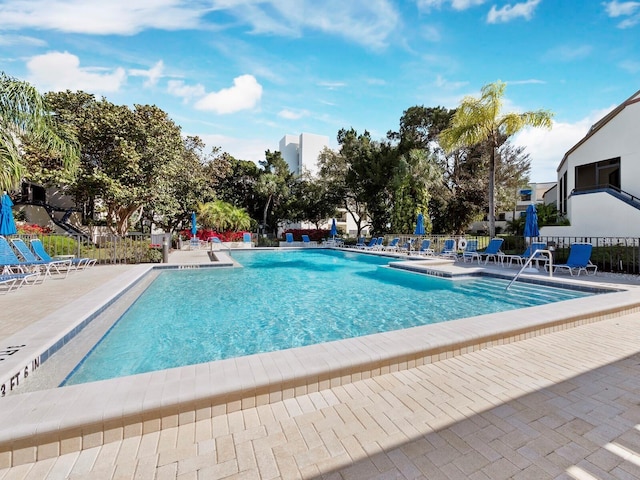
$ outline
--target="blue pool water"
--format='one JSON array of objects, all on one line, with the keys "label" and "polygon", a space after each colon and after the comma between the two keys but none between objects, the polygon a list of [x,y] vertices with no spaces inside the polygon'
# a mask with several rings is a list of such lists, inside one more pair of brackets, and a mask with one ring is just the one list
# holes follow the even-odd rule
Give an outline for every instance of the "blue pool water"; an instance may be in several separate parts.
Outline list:
[{"label": "blue pool water", "polygon": [[233,253],[233,257],[246,268],[175,270],[163,271],[122,317],[65,382],[73,384],[252,354],[296,347],[484,314],[533,306],[590,295],[584,292],[532,285],[518,282],[505,292],[506,281],[489,277],[456,281],[416,274],[386,267],[392,259],[355,253],[319,249],[315,250],[280,252],[241,251]]}]

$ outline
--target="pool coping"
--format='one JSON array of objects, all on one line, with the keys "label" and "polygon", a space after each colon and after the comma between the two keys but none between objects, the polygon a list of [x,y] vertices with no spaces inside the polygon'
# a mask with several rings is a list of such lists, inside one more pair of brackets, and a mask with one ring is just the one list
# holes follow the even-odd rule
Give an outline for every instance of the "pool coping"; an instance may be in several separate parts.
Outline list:
[{"label": "pool coping", "polygon": [[[0,433],[0,468],[31,462],[93,447],[132,436],[156,431],[341,385],[374,376],[415,367],[469,352],[583,324],[640,311],[640,288],[517,310],[521,314],[515,319],[513,311],[454,320],[449,322],[412,328],[281,351],[254,355],[49,390],[13,394],[0,399],[0,421],[5,426]],[[124,289],[136,284],[154,265],[139,265],[36,323],[29,330],[43,345],[64,339],[65,333],[61,334],[61,322],[67,322],[71,329],[112,302]],[[18,370],[35,352],[30,345],[11,358]],[[158,268],[184,268],[186,266],[164,265]],[[578,285],[581,280],[565,279]]]}]

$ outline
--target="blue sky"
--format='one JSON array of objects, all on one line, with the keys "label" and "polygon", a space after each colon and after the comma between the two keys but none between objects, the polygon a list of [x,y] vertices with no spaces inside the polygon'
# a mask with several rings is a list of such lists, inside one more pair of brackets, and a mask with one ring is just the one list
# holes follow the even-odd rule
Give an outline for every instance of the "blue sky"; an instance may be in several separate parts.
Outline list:
[{"label": "blue sky", "polygon": [[266,149],[275,150],[284,134],[312,133],[329,136],[332,148],[337,148],[336,135],[341,127],[370,132],[375,139],[382,139],[388,130],[397,130],[402,112],[413,105],[455,107],[465,95],[478,95],[482,86],[499,79],[507,83],[505,111],[548,109],[556,114],[552,131],[527,130],[514,139],[532,158],[532,181],[555,181],[557,165],[566,151],[585,134],[594,122],[640,89],[640,1],[554,0],[270,0],[0,0],[0,71],[31,82],[41,90],[84,90],[118,104],[155,104],[167,112],[186,134],[201,136],[209,146],[219,146],[236,158],[259,161]]}]

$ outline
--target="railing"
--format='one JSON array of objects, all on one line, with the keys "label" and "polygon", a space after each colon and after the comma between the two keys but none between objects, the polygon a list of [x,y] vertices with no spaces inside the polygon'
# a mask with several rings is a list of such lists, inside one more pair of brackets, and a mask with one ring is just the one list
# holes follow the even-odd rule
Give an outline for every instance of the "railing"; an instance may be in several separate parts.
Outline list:
[{"label": "railing", "polygon": [[[162,260],[161,245],[152,247],[151,236],[147,234],[134,234],[123,237],[112,235],[103,235],[96,238],[94,242],[89,241],[85,235],[53,235],[40,236],[46,250],[51,256],[64,255],[71,255],[96,259],[98,264],[131,264],[151,262],[155,263]],[[31,238],[36,238],[36,235],[19,235],[28,243]]]},{"label": "railing", "polygon": [[551,250],[534,250],[524,264],[509,283],[506,288],[507,291],[512,285],[532,262],[540,254],[546,254],[548,257],[548,263],[549,277],[553,277],[553,256]]},{"label": "railing", "polygon": [[[571,237],[549,236],[547,237],[538,237],[534,240],[554,247],[553,256],[553,263],[563,263],[567,260],[571,243],[591,243],[593,247],[591,258],[592,263],[597,264],[599,272],[607,272],[640,275],[640,238],[634,237]],[[425,235],[421,236],[405,234],[386,234],[385,239],[385,245],[394,237],[400,237],[400,244],[406,242],[409,238],[413,238],[413,250],[419,249],[421,239],[432,239],[431,248],[436,252],[441,251],[445,240],[451,238],[458,240],[462,238],[478,240],[478,250],[484,250],[491,239],[487,236],[475,235]],[[508,254],[520,254],[525,251],[528,245],[525,237],[512,235],[498,235],[505,240],[500,250]]]},{"label": "railing", "polygon": [[640,198],[613,185],[609,184],[607,185],[603,185],[584,187],[576,188],[572,190],[571,195],[578,195],[601,192],[606,192],[627,203],[635,207],[640,209]]}]

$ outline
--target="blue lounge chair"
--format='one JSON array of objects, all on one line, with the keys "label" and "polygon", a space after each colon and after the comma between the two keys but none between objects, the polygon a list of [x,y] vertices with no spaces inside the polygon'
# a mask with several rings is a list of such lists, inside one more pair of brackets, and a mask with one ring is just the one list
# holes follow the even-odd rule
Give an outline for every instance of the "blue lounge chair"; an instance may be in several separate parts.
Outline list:
[{"label": "blue lounge chair", "polygon": [[390,241],[388,245],[382,247],[386,251],[397,251],[398,249],[398,244],[400,240],[400,238],[399,237],[395,237]]},{"label": "blue lounge chair", "polygon": [[189,249],[192,250],[196,250],[200,249],[201,243],[199,238],[195,236],[194,236],[190,238]]},{"label": "blue lounge chair", "polygon": [[[597,266],[591,263],[590,259],[592,251],[592,244],[588,243],[575,243],[570,246],[569,256],[565,264],[557,264],[553,265],[553,271],[560,269],[567,269],[572,277],[575,273],[578,277],[583,270],[588,275],[590,270],[594,276],[597,270]],[[549,266],[547,263],[544,268],[549,271]]]},{"label": "blue lounge chair", "polygon": [[310,241],[310,239],[308,235],[304,234],[302,236],[301,234],[303,245],[303,246],[307,247],[312,246],[314,247],[317,246],[317,242],[315,241]]},{"label": "blue lounge chair", "polygon": [[407,240],[402,246],[398,247],[397,251],[400,253],[405,253],[409,254],[411,253],[412,239]]},{"label": "blue lounge chair", "polygon": [[355,245],[354,244],[354,248],[362,248],[366,245],[365,242],[365,238],[363,237],[359,237]]},{"label": "blue lounge chair", "polygon": [[377,237],[372,237],[369,243],[368,244],[363,246],[362,249],[367,250],[373,250],[377,247],[378,239]]},{"label": "blue lounge chair", "polygon": [[289,233],[291,232],[287,233],[286,232],[285,237],[286,243],[293,243],[294,240],[293,233]]},{"label": "blue lounge chair", "polygon": [[[31,246],[36,256],[42,260],[47,261],[53,261],[57,259],[55,257],[51,257],[45,249],[43,244],[41,240],[36,238],[37,239],[31,239]],[[94,265],[97,263],[97,259],[85,257],[78,258],[74,257],[74,258],[69,259],[72,265],[78,270],[82,270]]]},{"label": "blue lounge chair", "polygon": [[445,239],[442,250],[438,254],[438,256],[455,259],[457,258],[456,243],[455,239]]},{"label": "blue lounge chair", "polygon": [[464,262],[473,262],[474,259],[479,258],[479,254],[477,250],[478,242],[476,239],[466,241],[465,239],[466,244],[462,250],[462,255],[461,253],[460,258]]},{"label": "blue lounge chair", "polygon": [[424,255],[433,256],[434,254],[434,250],[430,248],[431,244],[431,240],[429,239],[423,239],[421,243],[420,247],[417,252],[418,255]]},{"label": "blue lounge chair", "polygon": [[29,262],[20,260],[8,241],[5,237],[0,236],[0,265],[2,274],[13,274],[20,273],[24,274],[29,273],[38,273],[46,271],[47,267],[44,261]]},{"label": "blue lounge chair", "polygon": [[493,260],[495,264],[504,257],[504,253],[500,251],[500,249],[503,243],[503,239],[499,238],[494,238],[490,240],[489,244],[485,250],[479,253],[478,260],[479,264],[483,259],[486,265],[489,260]]},{"label": "blue lounge chair", "polygon": [[[507,261],[509,262],[508,266],[511,266],[513,262],[518,263],[521,267],[528,260],[532,252],[536,252],[538,250],[542,250],[546,249],[546,243],[539,242],[535,242],[528,246],[522,254],[508,255],[503,256],[503,263]],[[537,254],[532,261],[536,261],[537,266],[539,267],[541,262],[547,261],[547,259],[541,255]]]},{"label": "blue lounge chair", "polygon": [[71,259],[59,260],[55,260],[53,259],[47,260],[37,257],[23,240],[19,238],[14,238],[10,240],[14,247],[22,257],[24,261],[34,264],[39,263],[45,267],[45,275],[50,275],[54,273],[61,275],[64,274],[65,278],[68,274],[72,266]]},{"label": "blue lounge chair", "polygon": [[36,282],[39,276],[39,273],[11,273],[9,274],[0,274],[0,289],[6,293],[16,289],[24,285]]},{"label": "blue lounge chair", "polygon": [[250,246],[253,246],[251,233],[247,232],[244,232],[243,235],[243,243],[247,243],[252,245]]}]

